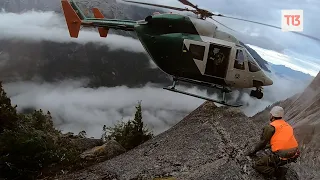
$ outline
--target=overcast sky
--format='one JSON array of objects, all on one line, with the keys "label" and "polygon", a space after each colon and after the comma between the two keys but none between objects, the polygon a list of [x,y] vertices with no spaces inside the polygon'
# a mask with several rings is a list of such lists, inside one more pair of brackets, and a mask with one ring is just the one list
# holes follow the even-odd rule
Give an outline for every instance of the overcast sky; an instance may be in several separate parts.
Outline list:
[{"label": "overcast sky", "polygon": [[[320,0],[271,0],[267,1],[249,0],[191,0],[191,2],[210,11],[219,13],[231,16],[260,22],[270,24],[281,27],[281,9],[302,9],[304,12],[304,30],[302,33],[316,37],[320,39],[320,17],[316,15],[320,12]],[[215,17],[215,19],[224,23],[233,29],[237,30],[240,33],[232,33],[237,37],[246,43],[267,49],[275,50],[288,56],[288,59],[293,62],[296,66],[300,66],[305,69],[314,68],[309,74],[313,75],[320,70],[320,42],[288,32],[283,32],[280,30],[260,25],[234,20],[227,19],[220,17]],[[154,0],[150,1],[142,0],[137,1],[144,2],[155,3],[181,7],[185,7],[176,0]],[[285,61],[283,64],[287,65]]]},{"label": "overcast sky", "polygon": [[28,11],[20,14],[1,11],[0,14],[0,40],[7,39],[22,39],[35,42],[34,41],[38,42],[44,40],[62,43],[75,42],[82,44],[93,42],[102,45],[106,45],[112,50],[120,49],[132,52],[145,52],[145,51],[141,43],[135,39],[128,37],[118,35],[114,34],[109,34],[107,41],[105,38],[101,38],[94,29],[82,29],[79,33],[79,38],[71,38],[65,23],[64,17],[54,12],[49,11],[45,12],[33,11]]}]

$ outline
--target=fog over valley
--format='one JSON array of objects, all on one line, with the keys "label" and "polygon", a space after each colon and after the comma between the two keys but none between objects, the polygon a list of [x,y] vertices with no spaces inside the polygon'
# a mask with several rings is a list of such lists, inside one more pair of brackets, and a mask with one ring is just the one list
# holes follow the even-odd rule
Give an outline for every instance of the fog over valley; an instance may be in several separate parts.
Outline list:
[{"label": "fog over valley", "polygon": [[[12,99],[12,103],[18,105],[18,110],[29,109],[42,109],[46,111],[50,111],[58,128],[66,132],[70,131],[76,133],[85,130],[89,136],[100,137],[103,125],[112,126],[118,121],[123,120],[133,119],[135,107],[139,101],[142,101],[143,119],[147,126],[157,134],[166,130],[178,122],[185,116],[204,102],[200,99],[164,90],[160,87],[152,84],[147,84],[143,87],[139,88],[129,88],[125,86],[92,88],[85,87],[87,81],[83,80],[67,80],[62,82],[52,83],[22,82],[15,82],[4,84],[4,88],[8,92],[8,96]],[[245,106],[240,109],[247,115],[252,116],[262,110],[267,106],[277,101],[282,100],[302,91],[309,84],[301,82],[300,86],[295,85],[296,81],[289,79],[273,76],[274,85],[265,88],[264,92],[265,96],[262,100],[258,100],[251,97],[247,94],[243,95],[241,99]],[[195,88],[187,88],[182,86],[177,88],[212,98],[217,98],[216,95],[208,95],[206,91]],[[239,92],[235,91],[233,95],[235,99],[239,96]]]}]

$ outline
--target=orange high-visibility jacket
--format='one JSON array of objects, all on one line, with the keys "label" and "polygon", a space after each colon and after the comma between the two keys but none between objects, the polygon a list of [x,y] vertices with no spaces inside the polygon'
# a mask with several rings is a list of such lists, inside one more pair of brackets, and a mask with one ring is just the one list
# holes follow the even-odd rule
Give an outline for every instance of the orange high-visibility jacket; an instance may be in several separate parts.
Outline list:
[{"label": "orange high-visibility jacket", "polygon": [[275,152],[279,150],[285,150],[298,147],[298,143],[294,136],[292,126],[290,125],[282,119],[278,120],[276,120],[270,123],[270,125],[274,126],[275,130],[275,132],[270,141],[271,149],[274,153]]}]

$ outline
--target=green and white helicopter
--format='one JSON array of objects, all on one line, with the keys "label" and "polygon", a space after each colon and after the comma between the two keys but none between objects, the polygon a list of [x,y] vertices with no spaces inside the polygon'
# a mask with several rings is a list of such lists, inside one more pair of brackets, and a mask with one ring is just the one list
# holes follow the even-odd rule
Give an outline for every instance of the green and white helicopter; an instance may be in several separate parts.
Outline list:
[{"label": "green and white helicopter", "polygon": [[[280,29],[282,28],[262,23],[216,14],[200,8],[186,0],[178,0],[185,5],[190,6],[195,9],[182,8],[146,3],[122,0],[126,2],[160,7],[180,11],[188,11],[197,14],[198,18],[195,18],[179,14],[167,13],[162,14],[156,13],[147,17],[143,20],[138,21],[114,19],[107,19],[97,8],[93,8],[94,18],[87,17],[75,1],[61,0],[62,7],[68,28],[71,37],[76,38],[78,37],[81,26],[90,27],[97,27],[101,37],[107,37],[109,29],[114,29],[128,31],[135,31],[144,48],[158,67],[173,78],[173,85],[164,89],[183,94],[211,101],[224,105],[236,107],[242,106],[239,104],[227,104],[225,94],[232,92],[232,88],[256,88],[256,90],[252,90],[250,95],[259,99],[263,98],[262,86],[272,86],[273,82],[261,69],[261,68],[252,56],[239,42],[235,37],[225,32],[219,30],[215,24],[204,19],[209,18],[220,24],[225,26],[211,17],[215,16],[236,19],[264,25]],[[182,91],[175,88],[178,81],[220,89],[224,98],[221,101]],[[312,38],[314,38],[307,35],[297,33]]]}]

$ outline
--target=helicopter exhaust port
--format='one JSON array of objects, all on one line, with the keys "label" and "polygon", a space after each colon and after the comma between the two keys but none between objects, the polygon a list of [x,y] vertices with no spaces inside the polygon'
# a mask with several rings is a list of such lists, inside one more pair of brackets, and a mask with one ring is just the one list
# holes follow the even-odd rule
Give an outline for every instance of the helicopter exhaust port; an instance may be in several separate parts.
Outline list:
[{"label": "helicopter exhaust port", "polygon": [[258,99],[262,99],[263,97],[262,87],[256,87],[256,90],[252,90],[250,94],[250,96],[255,97]]}]

